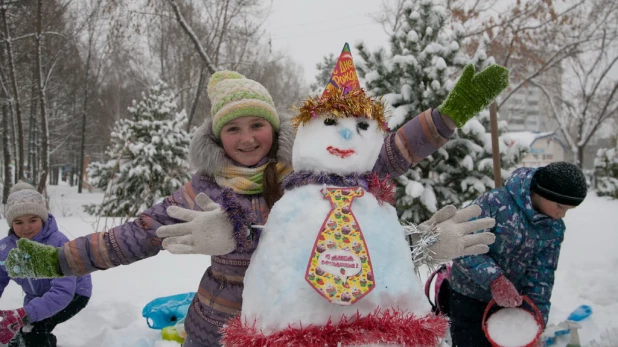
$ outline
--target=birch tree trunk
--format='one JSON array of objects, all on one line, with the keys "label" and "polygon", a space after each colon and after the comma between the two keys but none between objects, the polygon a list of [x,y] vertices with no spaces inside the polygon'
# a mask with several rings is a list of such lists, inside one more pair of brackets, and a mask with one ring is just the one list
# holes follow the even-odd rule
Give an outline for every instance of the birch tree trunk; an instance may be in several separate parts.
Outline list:
[{"label": "birch tree trunk", "polygon": [[194,99],[188,119],[186,131],[190,133],[191,125],[192,121],[198,105],[204,82],[206,73],[206,68],[202,67],[199,78]]},{"label": "birch tree trunk", "polygon": [[2,203],[6,204],[9,193],[12,186],[12,172],[10,164],[11,162],[11,155],[9,145],[9,141],[8,130],[10,126],[9,123],[9,108],[8,104],[2,104],[2,127],[5,134],[2,138],[3,151],[4,165],[4,177],[3,194]]},{"label": "birch tree trunk", "polygon": [[[2,69],[0,69],[0,88],[3,92],[5,100],[4,104],[0,99],[1,109],[1,124],[4,136],[2,136],[3,160],[3,171],[4,179],[2,200],[2,204],[5,204],[12,186],[13,178],[13,171],[11,166],[12,156],[11,150],[12,148],[11,140],[12,120],[10,117],[10,108],[11,102],[10,93],[8,89],[6,76],[4,74]],[[0,64],[6,64],[5,60],[4,51],[0,48]]]},{"label": "birch tree trunk", "polygon": [[0,0],[0,12],[3,22],[4,39],[6,48],[10,80],[13,94],[12,96],[16,119],[17,133],[17,143],[16,154],[17,166],[16,171],[18,179],[24,179],[23,171],[24,161],[23,138],[22,117],[20,100],[18,90],[13,53],[12,43],[7,18],[8,5],[5,2],[5,0]]},{"label": "birch tree trunk", "polygon": [[[87,113],[89,98],[89,86],[91,62],[93,39],[93,34],[91,30],[89,30],[89,34],[88,51],[86,59],[85,69],[84,90],[83,105],[81,115],[82,115],[81,124],[81,134],[80,151],[79,164],[78,171],[79,169],[78,184],[78,193],[82,193],[84,173],[85,145],[87,115]],[[88,25],[91,26],[90,22]]]},{"label": "birch tree trunk", "polygon": [[[31,88],[31,94],[33,97],[30,98],[30,114],[28,122],[28,131],[27,154],[26,174],[29,174],[30,179],[34,182],[38,176],[37,174],[36,165],[38,158],[36,154],[38,150],[36,147],[36,135],[37,123],[36,119],[37,111],[37,104],[38,100],[34,96],[37,95],[37,87],[36,83],[32,83]],[[36,62],[32,61],[32,81],[36,81],[37,75],[37,69]]]},{"label": "birch tree trunk", "polygon": [[49,145],[48,143],[49,135],[46,105],[45,84],[42,63],[42,55],[41,48],[43,39],[42,30],[42,0],[38,0],[37,9],[37,24],[36,47],[36,54],[37,76],[41,122],[41,173],[38,184],[38,191],[46,196],[46,188],[47,176],[49,172]]}]

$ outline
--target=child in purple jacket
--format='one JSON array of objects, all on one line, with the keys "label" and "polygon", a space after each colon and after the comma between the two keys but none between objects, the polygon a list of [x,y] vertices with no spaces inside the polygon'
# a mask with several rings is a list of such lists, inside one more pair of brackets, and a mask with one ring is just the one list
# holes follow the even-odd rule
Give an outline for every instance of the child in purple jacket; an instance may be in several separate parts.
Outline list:
[{"label": "child in purple jacket", "polygon": [[[10,228],[9,235],[0,240],[0,258],[2,262],[0,268],[0,297],[11,279],[21,286],[25,294],[24,307],[13,310],[0,310],[0,342],[4,344],[9,343],[9,347],[18,346],[56,346],[56,337],[51,333],[55,326],[71,318],[85,307],[91,297],[92,285],[90,275],[86,275],[78,277],[72,276],[53,279],[34,279],[10,278],[4,264],[10,250],[16,247],[17,239],[24,238],[44,244],[57,247],[69,241],[67,237],[59,231],[54,216],[48,212],[44,198],[29,184],[21,182],[13,187],[7,201],[6,208],[6,215]],[[29,329],[22,329],[25,325],[30,325]]]}]

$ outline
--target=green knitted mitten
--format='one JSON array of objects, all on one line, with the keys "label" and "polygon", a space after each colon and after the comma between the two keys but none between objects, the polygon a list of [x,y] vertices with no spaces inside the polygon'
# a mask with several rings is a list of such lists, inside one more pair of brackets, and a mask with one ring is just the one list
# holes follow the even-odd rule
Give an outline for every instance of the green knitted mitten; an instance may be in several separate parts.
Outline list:
[{"label": "green knitted mitten", "polygon": [[475,69],[473,65],[469,63],[464,69],[462,74],[449,94],[446,100],[437,108],[441,113],[446,115],[454,121],[458,128],[462,126],[471,118],[490,105],[494,100],[509,84],[509,70],[499,65],[491,65],[481,72],[475,75]]},{"label": "green knitted mitten", "polygon": [[58,249],[54,247],[42,244],[23,238],[17,241],[17,247],[10,251],[5,262],[5,266],[10,276],[14,278],[56,278],[64,276],[59,271]]}]

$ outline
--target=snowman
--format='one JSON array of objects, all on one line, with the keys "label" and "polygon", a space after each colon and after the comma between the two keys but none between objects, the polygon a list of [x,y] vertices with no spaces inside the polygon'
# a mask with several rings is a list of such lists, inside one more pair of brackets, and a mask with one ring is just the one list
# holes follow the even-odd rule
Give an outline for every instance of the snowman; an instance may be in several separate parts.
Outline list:
[{"label": "snowman", "polygon": [[[370,171],[377,159],[383,140],[383,132],[377,120],[366,117],[339,118],[332,115],[324,115],[311,120],[298,128],[293,151],[293,163],[295,171],[318,170],[323,174],[333,173],[351,177],[358,176],[357,185],[343,187],[327,184],[307,184],[288,189],[272,209],[246,274],[241,322],[250,325],[257,335],[288,335],[290,341],[304,341],[306,346],[318,346],[310,342],[314,336],[327,335],[331,337],[329,346],[336,346],[342,339],[362,342],[354,345],[373,345],[388,336],[392,336],[391,346],[402,338],[418,338],[422,347],[431,345],[446,332],[447,324],[444,318],[432,315],[415,272],[409,248],[395,210],[390,204],[382,203],[360,183],[362,174]],[[362,327],[383,325],[370,335]],[[397,333],[410,331],[417,336],[402,336]],[[297,342],[288,345],[304,345]],[[357,334],[349,337],[339,335]]]},{"label": "snowman", "polygon": [[383,182],[372,171],[382,148],[387,129],[382,102],[368,96],[359,87],[349,50],[344,47],[330,82],[321,98],[309,98],[299,110],[299,115],[293,120],[297,130],[293,151],[293,173],[283,181],[284,196],[273,206],[245,276],[242,313],[223,328],[223,341],[226,346],[437,346],[446,332],[448,323],[444,317],[434,315],[421,287],[395,208],[387,202],[392,185]]}]

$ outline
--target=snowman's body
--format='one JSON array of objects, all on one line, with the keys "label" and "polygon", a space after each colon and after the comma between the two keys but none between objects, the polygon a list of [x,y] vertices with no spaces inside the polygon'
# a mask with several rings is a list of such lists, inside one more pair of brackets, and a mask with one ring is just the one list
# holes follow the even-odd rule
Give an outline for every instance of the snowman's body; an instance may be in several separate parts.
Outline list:
[{"label": "snowman's body", "polygon": [[415,274],[408,246],[394,208],[387,204],[380,205],[374,196],[367,192],[361,197],[354,199],[351,209],[360,226],[368,246],[376,285],[374,289],[352,306],[333,304],[315,291],[305,279],[305,273],[318,232],[331,208],[330,202],[323,198],[321,185],[308,185],[287,191],[282,198],[273,208],[261,237],[258,248],[251,259],[251,265],[246,274],[242,316],[250,322],[256,321],[256,327],[267,333],[290,326],[323,325],[330,319],[336,323],[344,314],[349,317],[356,313],[369,314],[377,308],[395,308],[424,316],[431,310]]}]

